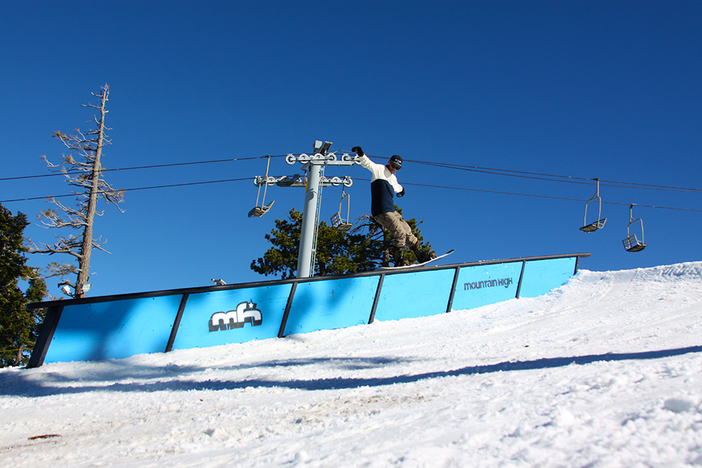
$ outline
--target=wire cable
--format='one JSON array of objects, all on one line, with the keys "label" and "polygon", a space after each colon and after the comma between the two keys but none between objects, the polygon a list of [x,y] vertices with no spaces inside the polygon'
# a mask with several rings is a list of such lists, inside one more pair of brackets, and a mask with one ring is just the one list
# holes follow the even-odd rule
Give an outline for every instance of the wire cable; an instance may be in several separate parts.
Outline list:
[{"label": "wire cable", "polygon": [[[286,155],[271,155],[269,156],[262,156],[242,158],[233,158],[216,160],[200,161],[173,163],[154,165],[137,166],[111,169],[103,168],[101,172],[112,172],[133,170],[161,168],[194,165],[218,163],[251,160],[259,159],[269,157],[274,158],[283,157]],[[5,181],[37,178],[61,176],[65,174],[63,172],[52,172],[54,173],[37,175],[19,176],[0,178],[0,181]],[[67,171],[66,174],[71,175],[80,174],[80,171]]]},{"label": "wire cable", "polygon": [[[405,183],[402,185],[407,185],[434,188],[469,191],[508,195],[550,199],[570,201],[587,202],[587,199],[582,199],[544,195],[530,194],[480,189],[460,187],[455,187],[427,184]],[[643,207],[661,209],[675,210],[697,212],[702,212],[702,209],[684,208],[652,205],[638,204],[637,202],[636,207]],[[630,206],[632,203],[627,203],[606,201],[602,201],[603,204]]]},{"label": "wire cable", "polygon": [[[558,182],[582,184],[591,184],[592,178],[588,178],[541,173],[491,168],[476,166],[472,166],[444,163],[415,160],[408,160],[409,162],[450,169],[460,170],[506,176]],[[601,185],[606,186],[624,188],[636,188],[656,190],[695,192],[702,192],[702,189],[638,183],[600,179]]]},{"label": "wire cable", "polygon": [[[447,169],[459,170],[505,176],[557,182],[581,184],[590,184],[593,178],[523,171],[448,163],[406,159],[409,162]],[[103,169],[103,172],[111,172],[148,169],[157,169],[171,167],[208,164],[261,159],[268,157],[275,158],[283,157],[287,155],[267,155],[242,158],[231,158],[215,160],[183,162],[154,165],[149,165],[107,169]],[[601,185],[606,186],[624,188],[637,188],[655,190],[693,192],[702,192],[702,189],[630,182],[600,179]],[[7,181],[59,176],[64,175],[61,171],[47,174],[19,176],[0,178],[0,181]],[[67,175],[78,174],[78,171],[69,171]],[[380,156],[370,155],[377,158]]]},{"label": "wire cable", "polygon": [[[445,163],[414,160],[407,159],[411,162],[450,169],[464,170],[517,177],[535,178],[541,180],[564,182],[569,182],[569,180],[555,180],[550,178],[574,179],[573,183],[591,184],[592,179],[578,177],[499,169]],[[588,202],[584,199],[501,191],[426,184],[410,183],[405,182],[405,185],[445,189],[530,197],[569,201]],[[252,180],[253,176],[243,178],[171,184],[125,189],[125,192],[201,185]],[[177,163],[170,164],[113,169],[113,171],[124,170],[154,168],[236,161],[260,159],[268,156],[239,158],[205,161]],[[700,189],[651,185],[625,182],[609,181],[619,184],[629,184],[618,186],[626,188],[642,188],[662,190],[670,190],[700,192]],[[49,196],[35,197],[1,200],[0,203],[4,203],[39,200],[50,198],[60,198],[76,196],[75,193]],[[653,205],[636,204],[641,207],[696,212],[702,212],[702,209],[685,208]],[[629,206],[630,203],[603,201],[604,204],[608,204]],[[369,179],[357,178],[357,180],[369,181]],[[272,157],[281,157],[286,155],[277,155]],[[505,175],[499,171],[508,172]],[[627,185],[634,185],[637,187],[631,187]]]},{"label": "wire cable", "polygon": [[[146,190],[179,187],[202,185],[211,184],[230,182],[236,182],[255,179],[252,177],[248,177],[244,178],[228,179],[184,183],[161,185],[157,186],[139,187],[127,189],[121,189],[126,192],[130,192]],[[5,200],[0,201],[0,203],[4,203],[26,201],[72,197],[80,194],[73,193],[69,194],[53,195],[48,196],[23,198],[19,199]]]}]

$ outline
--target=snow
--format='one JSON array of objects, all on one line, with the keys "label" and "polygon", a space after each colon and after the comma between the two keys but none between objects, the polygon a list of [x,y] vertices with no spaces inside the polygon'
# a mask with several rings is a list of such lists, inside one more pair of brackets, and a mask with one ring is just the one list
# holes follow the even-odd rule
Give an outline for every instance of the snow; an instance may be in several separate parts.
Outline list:
[{"label": "snow", "polygon": [[362,467],[521,466],[672,467],[702,464],[702,261],[653,268],[610,272],[581,271],[565,285],[539,298],[514,300],[466,311],[224,346],[136,356],[121,360],[48,364],[36,369],[0,369],[0,466],[27,467],[157,466],[162,467],[279,466],[339,466]]}]

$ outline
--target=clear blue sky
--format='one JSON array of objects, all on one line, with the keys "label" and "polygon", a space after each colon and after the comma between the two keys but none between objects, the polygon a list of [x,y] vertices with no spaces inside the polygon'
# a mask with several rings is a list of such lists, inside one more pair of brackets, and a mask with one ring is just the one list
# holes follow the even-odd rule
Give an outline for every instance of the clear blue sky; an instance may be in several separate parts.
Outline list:
[{"label": "clear blue sky", "polygon": [[[702,184],[700,178],[702,139],[702,1],[259,1],[254,2],[168,1],[45,2],[32,0],[4,2],[0,23],[0,128],[3,134],[1,178],[47,174],[41,155],[57,163],[65,149],[51,134],[89,128],[93,113],[82,106],[107,82],[111,90],[107,123],[112,141],[102,161],[108,169],[310,152],[315,139],[332,141],[334,150],[346,151],[359,144],[379,162],[396,153],[408,160],[398,175],[408,194],[398,202],[407,216],[423,220],[422,233],[439,253],[455,247],[451,262],[582,252],[593,254],[580,265],[589,270],[616,270],[702,260]],[[272,279],[251,272],[249,264],[270,246],[263,238],[292,207],[302,209],[302,189],[270,187],[266,200],[277,200],[271,212],[258,220],[246,217],[257,197],[252,178],[265,172],[265,159],[109,172],[105,178],[116,187],[133,188],[244,178],[249,180],[127,192],[122,214],[112,207],[94,226],[111,253],[94,252],[90,296],[209,285],[212,277],[232,283]],[[42,200],[4,202],[70,192],[60,177],[0,181],[0,199],[5,207],[30,217],[51,206]],[[368,172],[359,166],[327,170],[327,175],[351,175],[351,217],[369,212]],[[601,187],[606,228],[592,234],[581,233],[585,201],[595,193],[594,178],[611,181]],[[629,203],[637,203],[633,213],[644,220],[647,249],[637,254],[624,251]],[[338,208],[341,189],[324,189],[322,219],[327,220]],[[506,175],[429,166],[419,161],[504,170]],[[52,242],[54,233],[33,224],[25,232],[37,242]],[[274,176],[301,172],[279,157],[270,164]],[[695,189],[690,191],[626,187],[621,182]],[[32,255],[28,263],[38,266],[62,258]],[[525,173],[551,174],[572,179],[514,177]],[[60,294],[51,279],[52,294]]]}]

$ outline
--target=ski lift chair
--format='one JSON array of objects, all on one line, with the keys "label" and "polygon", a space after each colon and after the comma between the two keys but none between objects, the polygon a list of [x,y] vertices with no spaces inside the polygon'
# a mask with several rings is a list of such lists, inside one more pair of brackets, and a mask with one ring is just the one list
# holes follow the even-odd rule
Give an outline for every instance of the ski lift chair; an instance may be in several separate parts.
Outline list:
[{"label": "ski lift chair", "polygon": [[[586,232],[593,232],[604,227],[607,220],[607,218],[601,218],[601,207],[602,203],[601,198],[599,194],[599,180],[600,179],[596,178],[597,187],[595,195],[590,199],[586,203],[584,218],[584,225],[580,229],[581,231]],[[596,200],[598,201],[598,217],[596,221],[589,223],[587,221],[587,212],[589,203]]]},{"label": "ski lift chair", "polygon": [[271,201],[268,205],[262,206],[256,206],[249,211],[248,216],[249,217],[261,217],[269,211],[274,202],[275,201]]},{"label": "ski lift chair", "polygon": [[[332,227],[340,232],[345,232],[349,230],[353,225],[353,223],[349,222],[350,206],[350,195],[345,193],[344,187],[342,190],[342,195],[338,212],[331,217]],[[341,217],[341,212],[343,203],[345,198],[347,199],[347,215],[345,219]]]},{"label": "ski lift chair", "polygon": [[[266,156],[268,157],[266,172],[264,177],[262,183],[258,185],[258,190],[256,202],[256,206],[249,211],[248,217],[261,217],[269,211],[273,204],[274,200],[269,203],[268,205],[264,205],[265,199],[268,183],[268,177],[270,161],[270,156]],[[261,201],[261,205],[258,204],[261,189],[261,185],[264,185],[264,191],[263,198]]]},{"label": "ski lift chair", "polygon": [[[627,238],[622,241],[625,249],[628,252],[638,252],[642,250],[648,245],[644,243],[644,232],[643,223],[642,219],[634,219],[632,213],[633,208],[634,204],[631,204],[629,210],[629,223],[627,227]],[[636,234],[630,235],[630,226],[638,221],[641,226],[641,241],[637,238]]]}]

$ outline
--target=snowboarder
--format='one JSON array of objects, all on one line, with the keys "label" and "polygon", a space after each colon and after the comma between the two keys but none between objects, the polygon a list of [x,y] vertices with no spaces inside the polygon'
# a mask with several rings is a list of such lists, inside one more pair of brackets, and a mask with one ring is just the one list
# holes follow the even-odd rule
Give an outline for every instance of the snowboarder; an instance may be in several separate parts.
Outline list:
[{"label": "snowboarder", "polygon": [[399,254],[405,246],[409,247],[417,258],[418,262],[423,263],[435,257],[434,253],[423,247],[408,224],[395,209],[393,199],[395,192],[399,198],[405,195],[405,190],[398,182],[395,174],[402,166],[403,159],[398,155],[393,155],[385,165],[375,163],[366,156],[360,146],[356,146],[351,149],[360,157],[361,166],[371,171],[371,188],[372,204],[371,209],[373,218],[383,227],[391,232],[393,236],[391,243],[385,247],[383,254],[383,266],[388,266],[391,258],[395,254]]}]

